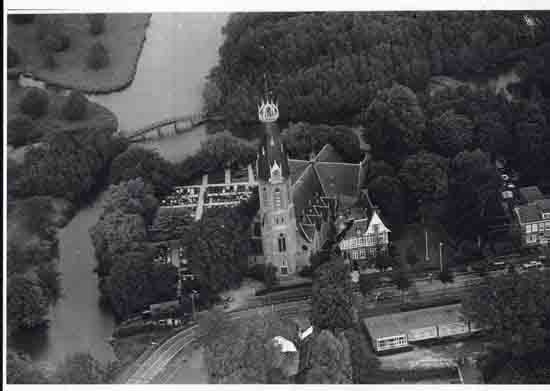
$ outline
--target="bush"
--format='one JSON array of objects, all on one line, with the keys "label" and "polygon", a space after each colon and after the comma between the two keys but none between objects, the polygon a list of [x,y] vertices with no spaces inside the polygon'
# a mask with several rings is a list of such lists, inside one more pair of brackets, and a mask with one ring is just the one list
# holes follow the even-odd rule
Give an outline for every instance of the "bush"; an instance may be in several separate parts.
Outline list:
[{"label": "bush", "polygon": [[48,109],[49,99],[47,92],[37,87],[31,87],[25,94],[19,104],[20,108],[23,113],[28,115],[34,119],[38,118],[42,116],[47,113]]},{"label": "bush", "polygon": [[34,124],[32,120],[29,116],[22,114],[24,115],[18,115],[8,121],[7,132],[7,142],[11,145],[16,148],[30,143],[33,137],[34,129]]},{"label": "bush", "polygon": [[84,119],[86,112],[88,101],[84,94],[77,90],[73,90],[69,95],[62,109],[62,114],[64,118],[71,121],[75,121]]},{"label": "bush", "polygon": [[277,273],[277,269],[273,264],[269,263],[265,268],[264,273],[263,280],[265,284],[267,289],[270,289],[278,283]]},{"label": "bush", "polygon": [[90,33],[93,35],[98,35],[104,32],[105,30],[105,25],[106,15],[101,13],[99,14],[93,14],[87,15],[87,16],[89,23]]},{"label": "bush", "polygon": [[107,50],[102,43],[96,42],[90,49],[87,59],[87,63],[88,67],[94,70],[98,70],[105,67],[109,64],[109,55]]},{"label": "bush", "polygon": [[20,58],[18,53],[10,46],[8,46],[7,55],[7,64],[8,68],[10,68],[14,67],[20,63]]},{"label": "bush", "polygon": [[47,16],[43,16],[39,21],[36,31],[36,36],[42,47],[44,49],[48,51],[60,52],[70,48],[70,37],[65,31],[65,27],[61,21],[57,18]]},{"label": "bush", "polygon": [[25,24],[29,24],[33,22],[35,18],[35,14],[20,14],[16,15],[9,15],[9,20],[13,23],[19,25]]},{"label": "bush", "polygon": [[302,277],[312,277],[313,273],[313,268],[311,265],[307,265],[303,267],[302,268],[299,272],[299,275]]}]

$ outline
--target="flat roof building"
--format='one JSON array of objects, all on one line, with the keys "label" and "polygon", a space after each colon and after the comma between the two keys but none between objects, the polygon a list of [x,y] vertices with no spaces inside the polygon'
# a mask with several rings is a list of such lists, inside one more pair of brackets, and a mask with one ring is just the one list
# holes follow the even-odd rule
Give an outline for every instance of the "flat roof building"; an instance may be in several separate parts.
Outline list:
[{"label": "flat roof building", "polygon": [[379,352],[395,349],[400,349],[409,346],[410,342],[441,338],[448,336],[467,334],[474,331],[478,331],[478,329],[472,328],[469,322],[465,321],[461,313],[461,304],[457,304],[438,307],[433,307],[412,311],[396,313],[366,318],[362,321],[371,339],[374,349]]}]

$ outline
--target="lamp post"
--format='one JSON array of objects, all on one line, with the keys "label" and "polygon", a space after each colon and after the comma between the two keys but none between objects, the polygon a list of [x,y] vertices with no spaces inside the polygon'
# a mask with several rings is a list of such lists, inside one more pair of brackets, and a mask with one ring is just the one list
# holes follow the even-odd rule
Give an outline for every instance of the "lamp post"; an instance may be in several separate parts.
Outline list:
[{"label": "lamp post", "polygon": [[198,293],[196,290],[192,290],[192,292],[190,294],[191,299],[192,303],[192,320],[195,320],[195,296],[199,294]]},{"label": "lamp post", "polygon": [[441,241],[439,244],[439,250],[440,266],[440,272],[443,272],[443,265],[442,256],[443,248],[443,244]]}]

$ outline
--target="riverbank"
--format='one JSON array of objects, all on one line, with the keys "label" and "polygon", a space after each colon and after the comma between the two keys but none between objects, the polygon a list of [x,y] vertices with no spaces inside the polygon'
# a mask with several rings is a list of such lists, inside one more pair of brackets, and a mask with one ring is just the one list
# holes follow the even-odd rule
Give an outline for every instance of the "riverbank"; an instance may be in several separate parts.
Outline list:
[{"label": "riverbank", "polygon": [[[38,19],[30,24],[18,25],[8,20],[8,45],[16,50],[20,58],[19,70],[26,72],[31,72],[35,78],[43,81],[52,86],[67,89],[78,89],[86,93],[103,94],[122,90],[131,84],[136,74],[137,66],[146,37],[146,33],[151,14],[107,14],[104,32],[96,37],[89,33],[89,24],[85,14],[62,14],[57,15],[63,26],[64,31],[70,38],[70,46],[66,51],[55,54],[56,68],[48,69],[45,65],[39,42],[36,36],[39,23]],[[109,66],[96,71],[88,68],[85,63],[90,47],[97,41],[101,42],[107,50],[109,55]],[[45,17],[41,15],[35,19]]]}]

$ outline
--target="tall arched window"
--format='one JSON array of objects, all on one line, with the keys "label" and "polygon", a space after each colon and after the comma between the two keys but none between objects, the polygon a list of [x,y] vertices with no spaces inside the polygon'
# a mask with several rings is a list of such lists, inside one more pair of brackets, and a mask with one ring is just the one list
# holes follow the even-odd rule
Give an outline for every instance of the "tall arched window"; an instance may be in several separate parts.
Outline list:
[{"label": "tall arched window", "polygon": [[285,234],[280,234],[279,239],[278,237],[278,242],[279,252],[286,252],[286,239],[284,235]]},{"label": "tall arched window", "polygon": [[281,198],[281,191],[279,188],[275,188],[273,195],[274,203],[274,207],[277,208],[281,208],[282,203]]}]

